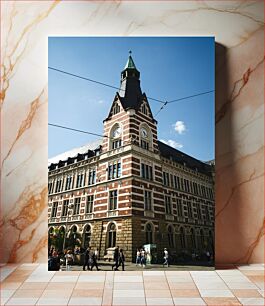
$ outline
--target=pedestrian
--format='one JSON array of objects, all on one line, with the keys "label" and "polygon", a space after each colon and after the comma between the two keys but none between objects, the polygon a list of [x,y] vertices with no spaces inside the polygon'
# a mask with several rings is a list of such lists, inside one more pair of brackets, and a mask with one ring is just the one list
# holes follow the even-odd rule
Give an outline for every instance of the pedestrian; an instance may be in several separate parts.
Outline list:
[{"label": "pedestrian", "polygon": [[89,269],[90,271],[90,256],[91,248],[89,247],[88,246],[84,253],[83,269],[84,272],[85,270],[86,266],[88,271]]},{"label": "pedestrian", "polygon": [[96,258],[97,261],[99,259],[99,255],[98,248],[96,248],[94,253]]},{"label": "pedestrian", "polygon": [[120,249],[119,253],[119,257],[118,264],[116,270],[118,270],[119,266],[122,265],[122,271],[124,271],[125,263],[124,265],[125,261],[125,257],[123,251],[123,249]]},{"label": "pedestrian", "polygon": [[100,269],[98,268],[97,259],[95,253],[96,252],[90,252],[91,256],[90,259],[91,257],[91,266],[90,270],[92,271],[93,267],[95,266],[98,272]]},{"label": "pedestrian", "polygon": [[75,256],[76,255],[80,254],[80,248],[78,247],[76,247],[74,251]]},{"label": "pedestrian", "polygon": [[49,257],[48,262],[48,270],[51,271],[59,271],[60,269],[60,259],[58,255],[57,251],[53,251],[52,256]]},{"label": "pedestrian", "polygon": [[166,264],[167,267],[169,267],[169,255],[167,249],[168,248],[164,248],[164,259],[163,268]]},{"label": "pedestrian", "polygon": [[141,250],[141,264],[144,269],[146,265],[146,252],[144,248],[142,249]]},{"label": "pedestrian", "polygon": [[[119,260],[119,247],[117,247],[119,246],[115,247],[114,254],[114,264],[112,266],[112,271],[113,269],[116,270],[118,266]],[[115,266],[115,269],[114,268]]]},{"label": "pedestrian", "polygon": [[139,249],[137,249],[136,256],[136,266],[139,265],[140,267],[141,263],[141,254]]},{"label": "pedestrian", "polygon": [[69,271],[71,270],[71,266],[73,265],[74,261],[74,257],[71,250],[68,250],[65,256],[66,260],[66,270]]},{"label": "pedestrian", "polygon": [[206,254],[208,262],[210,261],[211,257],[211,255],[209,251],[206,251]]}]

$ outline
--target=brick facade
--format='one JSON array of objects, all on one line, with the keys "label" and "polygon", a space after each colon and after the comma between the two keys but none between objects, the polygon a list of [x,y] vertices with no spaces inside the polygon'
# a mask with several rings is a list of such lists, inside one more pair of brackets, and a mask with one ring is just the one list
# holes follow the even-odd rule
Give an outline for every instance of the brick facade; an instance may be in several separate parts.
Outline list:
[{"label": "brick facade", "polygon": [[[62,229],[69,231],[75,225],[81,237],[81,245],[86,246],[85,230],[89,224],[90,231],[90,244],[93,249],[99,248],[101,258],[106,252],[111,237],[116,237],[115,244],[124,249],[127,261],[134,261],[137,248],[147,243],[147,223],[151,230],[152,242],[157,245],[158,253],[162,254],[163,248],[167,247],[172,254],[213,251],[214,229],[214,179],[212,166],[203,163],[179,151],[169,147],[157,140],[157,123],[153,116],[145,94],[141,94],[139,99],[140,85],[137,78],[139,73],[136,68],[124,68],[122,83],[126,93],[122,95],[116,93],[109,115],[104,121],[104,137],[100,147],[95,150],[89,150],[85,153],[69,157],[49,165],[49,199],[48,216],[49,230]],[[125,89],[135,86],[136,98],[132,89]],[[110,228],[114,229],[114,234],[109,233]],[[69,208],[66,214],[65,209],[67,203]],[[136,105],[131,104],[135,99]]]}]

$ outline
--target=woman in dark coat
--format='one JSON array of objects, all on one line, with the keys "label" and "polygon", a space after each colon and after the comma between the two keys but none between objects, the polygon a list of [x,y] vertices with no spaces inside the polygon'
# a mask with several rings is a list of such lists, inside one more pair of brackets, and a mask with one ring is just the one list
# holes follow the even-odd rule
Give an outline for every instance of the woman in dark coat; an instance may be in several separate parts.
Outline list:
[{"label": "woman in dark coat", "polygon": [[124,271],[125,264],[124,266],[125,261],[125,257],[123,251],[123,249],[120,249],[119,254],[118,262],[118,266],[117,266],[116,270],[118,270],[118,268],[121,264],[122,266],[122,271]]},{"label": "woman in dark coat", "polygon": [[85,252],[84,251],[84,256],[83,269],[85,272],[85,268],[87,265],[87,270],[90,270],[89,265],[90,267],[90,259],[91,253],[90,255],[91,251],[91,248],[89,247],[88,246]]}]

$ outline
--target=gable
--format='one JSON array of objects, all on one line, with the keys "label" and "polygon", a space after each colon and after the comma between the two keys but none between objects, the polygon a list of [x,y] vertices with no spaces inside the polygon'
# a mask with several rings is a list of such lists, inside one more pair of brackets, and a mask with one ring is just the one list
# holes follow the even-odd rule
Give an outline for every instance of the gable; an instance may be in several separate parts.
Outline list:
[{"label": "gable", "polygon": [[139,112],[153,119],[153,115],[148,101],[146,96],[144,92],[142,96],[143,97],[141,102],[138,108],[138,112]]},{"label": "gable", "polygon": [[123,110],[124,110],[123,106],[121,102],[120,97],[118,93],[117,92],[112,103],[112,106],[111,107],[107,118],[109,118],[119,113]]}]

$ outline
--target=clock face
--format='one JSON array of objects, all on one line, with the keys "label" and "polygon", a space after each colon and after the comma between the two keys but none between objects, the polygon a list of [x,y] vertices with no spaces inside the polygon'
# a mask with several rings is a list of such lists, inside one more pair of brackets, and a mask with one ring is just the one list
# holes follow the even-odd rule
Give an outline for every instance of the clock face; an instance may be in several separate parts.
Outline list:
[{"label": "clock face", "polygon": [[121,128],[119,127],[117,128],[113,131],[113,137],[116,138],[120,136],[121,134]]},{"label": "clock face", "polygon": [[142,137],[147,138],[147,131],[143,128],[142,127],[141,132]]}]

